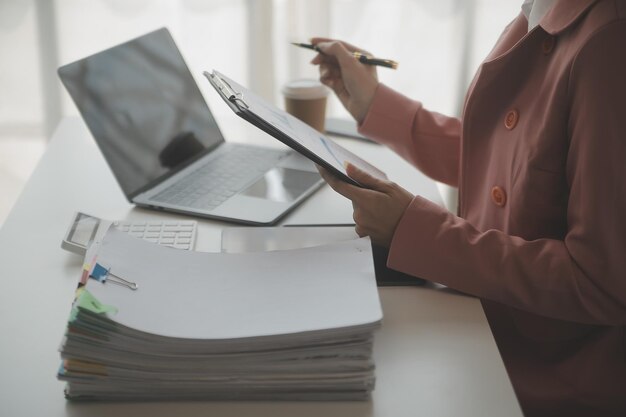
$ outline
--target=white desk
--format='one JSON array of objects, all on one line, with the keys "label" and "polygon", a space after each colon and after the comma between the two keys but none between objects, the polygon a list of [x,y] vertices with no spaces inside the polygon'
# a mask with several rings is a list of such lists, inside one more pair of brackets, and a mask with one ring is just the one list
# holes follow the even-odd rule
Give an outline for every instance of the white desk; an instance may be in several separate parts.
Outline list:
[{"label": "white desk", "polygon": [[[0,416],[7,416],[222,416],[417,416],[521,416],[521,412],[479,302],[475,299],[440,290],[424,288],[382,288],[380,292],[384,313],[383,326],[375,341],[375,358],[377,366],[377,386],[370,402],[309,403],[231,403],[209,402],[84,404],[67,402],[63,396],[63,384],[54,378],[60,362],[58,351],[79,274],[81,259],[60,249],[60,241],[73,212],[79,210],[112,219],[174,217],[170,215],[135,208],[127,203],[108,168],[80,119],[70,118],[61,123],[46,152],[0,232]],[[433,183],[426,180],[390,152],[378,146],[346,140],[344,144],[376,164],[401,185],[434,199],[438,198]],[[314,213],[325,213],[328,207],[336,207],[345,215],[350,215],[350,205],[325,187],[284,222],[302,223]],[[198,250],[219,250],[221,228],[229,225],[200,219]],[[273,140],[257,134],[255,140],[268,142]]]}]

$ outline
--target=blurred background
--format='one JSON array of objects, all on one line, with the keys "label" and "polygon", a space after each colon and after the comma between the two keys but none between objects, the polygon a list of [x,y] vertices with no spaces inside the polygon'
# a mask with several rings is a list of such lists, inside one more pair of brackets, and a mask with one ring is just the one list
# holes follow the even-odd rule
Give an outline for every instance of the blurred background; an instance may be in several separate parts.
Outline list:
[{"label": "blurred background", "polygon": [[[56,76],[57,67],[163,26],[168,27],[217,118],[230,111],[225,105],[214,104],[211,88],[201,77],[202,70],[218,69],[282,107],[281,86],[290,79],[317,77],[316,69],[308,63],[314,56],[313,52],[290,46],[289,41],[306,42],[313,36],[324,36],[342,39],[368,50],[377,56],[396,60],[401,63],[397,71],[379,69],[380,80],[408,96],[422,101],[428,109],[459,116],[466,89],[480,63],[489,51],[506,25],[519,13],[522,0],[170,0],[0,0],[0,226],[6,217],[42,154],[60,119],[78,113]],[[349,116],[334,97],[328,108],[328,116]],[[448,191],[454,206],[454,190]]]}]

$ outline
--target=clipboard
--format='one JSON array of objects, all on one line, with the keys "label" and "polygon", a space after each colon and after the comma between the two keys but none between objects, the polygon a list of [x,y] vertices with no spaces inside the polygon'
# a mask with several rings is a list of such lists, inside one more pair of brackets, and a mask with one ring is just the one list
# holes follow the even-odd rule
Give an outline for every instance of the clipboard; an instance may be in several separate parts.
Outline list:
[{"label": "clipboard", "polygon": [[364,186],[348,176],[345,170],[345,164],[349,162],[362,170],[379,179],[388,179],[383,172],[333,141],[324,134],[318,131],[286,112],[273,105],[214,69],[212,73],[205,71],[203,73],[210,83],[226,103],[237,115],[275,138],[317,164],[323,167],[345,182],[364,188]]}]

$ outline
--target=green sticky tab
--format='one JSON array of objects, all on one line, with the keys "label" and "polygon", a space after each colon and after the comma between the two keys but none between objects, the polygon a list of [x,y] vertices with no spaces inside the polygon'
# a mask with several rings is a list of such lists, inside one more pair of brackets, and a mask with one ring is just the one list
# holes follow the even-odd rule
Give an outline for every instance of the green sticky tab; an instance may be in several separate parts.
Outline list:
[{"label": "green sticky tab", "polygon": [[78,314],[78,307],[92,312],[98,314],[110,313],[113,314],[117,313],[117,309],[116,307],[104,304],[99,301],[90,293],[85,289],[83,289],[78,296],[75,301],[74,306],[70,315],[70,321],[73,321],[76,317],[77,312]]},{"label": "green sticky tab", "polygon": [[71,310],[70,315],[68,320],[70,323],[76,320],[76,317],[78,312],[78,308],[74,306],[73,306]]}]

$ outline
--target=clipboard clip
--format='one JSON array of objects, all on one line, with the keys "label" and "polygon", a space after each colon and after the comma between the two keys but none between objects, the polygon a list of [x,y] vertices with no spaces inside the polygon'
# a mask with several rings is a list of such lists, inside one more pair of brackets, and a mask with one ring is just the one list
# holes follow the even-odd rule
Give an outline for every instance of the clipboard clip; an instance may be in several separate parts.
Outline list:
[{"label": "clipboard clip", "polygon": [[222,95],[232,102],[238,102],[242,104],[247,110],[249,107],[243,98],[243,94],[234,90],[227,81],[220,77],[214,73],[209,73],[208,71],[204,71],[203,73],[219,91]]}]

